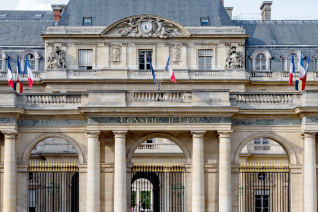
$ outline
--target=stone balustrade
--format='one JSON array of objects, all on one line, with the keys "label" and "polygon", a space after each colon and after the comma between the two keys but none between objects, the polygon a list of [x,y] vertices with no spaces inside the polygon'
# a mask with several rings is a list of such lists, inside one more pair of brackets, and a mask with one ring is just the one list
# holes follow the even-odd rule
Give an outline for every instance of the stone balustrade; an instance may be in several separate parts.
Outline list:
[{"label": "stone balustrade", "polygon": [[52,105],[71,104],[81,104],[81,95],[53,95],[49,94],[51,95],[26,95],[26,104],[36,104],[40,105],[43,104]]},{"label": "stone balustrade", "polygon": [[79,70],[80,71],[71,71],[71,76],[78,77],[95,77],[96,75],[96,71],[91,70],[87,70],[83,71]]},{"label": "stone balustrade", "polygon": [[266,71],[253,71],[255,72],[250,72],[250,77],[253,78],[271,77],[270,78],[272,77],[272,72]]},{"label": "stone balustrade", "polygon": [[236,102],[239,103],[293,103],[294,94],[265,94],[264,95],[260,94],[238,94],[240,95],[236,95]]},{"label": "stone balustrade", "polygon": [[[0,72],[0,81],[7,81],[7,72]],[[37,72],[33,71],[32,74],[33,72],[33,76],[35,81],[40,79],[41,77],[41,72]],[[26,74],[22,74],[22,80],[27,82],[28,80],[28,75]],[[16,76],[16,72],[14,72],[13,71],[12,76],[15,82]],[[44,73],[43,71],[42,73]]]},{"label": "stone balustrade", "polygon": [[225,76],[225,72],[223,71],[195,71],[194,74],[196,77],[223,77]]},{"label": "stone balustrade", "polygon": [[135,92],[134,95],[134,101],[137,102],[153,102],[157,101],[172,102],[184,102],[185,97],[183,92],[169,92],[165,93],[157,92]]}]

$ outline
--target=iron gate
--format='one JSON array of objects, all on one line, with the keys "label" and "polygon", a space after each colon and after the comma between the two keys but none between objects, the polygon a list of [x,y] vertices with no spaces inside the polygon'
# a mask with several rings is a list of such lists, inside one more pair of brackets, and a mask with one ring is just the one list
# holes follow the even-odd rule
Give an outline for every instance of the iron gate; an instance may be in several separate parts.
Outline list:
[{"label": "iron gate", "polygon": [[[137,212],[141,211],[148,212],[167,212],[165,211],[174,212],[185,212],[185,167],[183,163],[134,163],[132,168],[131,183],[131,211]],[[140,202],[142,205],[141,207]]]},{"label": "iron gate", "polygon": [[46,163],[42,162],[34,162],[30,163],[29,170],[29,182],[28,205],[28,212],[79,212],[79,179],[78,166],[73,162],[50,162]]},{"label": "iron gate", "polygon": [[290,212],[290,202],[289,204],[290,196],[289,192],[290,180],[290,172],[288,164],[278,163],[266,163],[253,162],[241,164],[240,169],[239,202],[240,208],[239,212]]}]

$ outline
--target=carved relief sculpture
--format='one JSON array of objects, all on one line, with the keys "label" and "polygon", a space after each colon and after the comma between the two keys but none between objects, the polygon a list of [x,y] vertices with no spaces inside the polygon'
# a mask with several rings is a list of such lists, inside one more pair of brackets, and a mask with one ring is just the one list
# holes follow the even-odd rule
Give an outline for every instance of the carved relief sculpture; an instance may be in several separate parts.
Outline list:
[{"label": "carved relief sculpture", "polygon": [[170,47],[171,62],[174,64],[177,64],[178,66],[179,62],[182,62],[181,58],[182,50],[182,45],[180,44],[171,44]]},{"label": "carved relief sculpture", "polygon": [[56,46],[55,51],[51,52],[48,57],[48,61],[49,65],[46,67],[49,69],[62,69],[66,68],[66,54],[64,50],[60,50],[60,48]]},{"label": "carved relief sculpture", "polygon": [[243,67],[243,56],[242,52],[237,52],[236,50],[236,46],[232,46],[229,51],[227,55],[225,68],[230,69],[244,68]]},{"label": "carved relief sculpture", "polygon": [[110,47],[110,61],[116,63],[122,62],[121,61],[122,46],[119,44],[112,44]]},{"label": "carved relief sculpture", "polygon": [[157,37],[167,39],[165,38],[181,35],[183,34],[176,27],[173,23],[163,20],[163,19],[144,16],[145,17],[130,18],[130,19],[119,24],[116,27],[120,29],[115,33],[121,36],[138,37]]}]

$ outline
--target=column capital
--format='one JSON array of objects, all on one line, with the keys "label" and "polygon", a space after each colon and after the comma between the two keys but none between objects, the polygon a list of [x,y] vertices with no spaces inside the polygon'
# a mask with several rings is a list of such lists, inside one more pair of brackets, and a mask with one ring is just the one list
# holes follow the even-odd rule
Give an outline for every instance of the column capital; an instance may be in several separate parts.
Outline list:
[{"label": "column capital", "polygon": [[18,131],[16,130],[3,130],[5,131],[1,131],[5,136],[5,138],[15,138],[18,133]]},{"label": "column capital", "polygon": [[126,130],[114,130],[113,133],[115,136],[115,138],[125,138],[127,133],[129,132]]},{"label": "column capital", "polygon": [[218,135],[219,133],[219,138],[230,138],[231,137],[231,133],[234,132],[230,130],[228,131],[217,131]]},{"label": "column capital", "polygon": [[191,133],[193,136],[193,138],[199,138],[203,137],[206,132],[207,131],[191,131]]},{"label": "column capital", "polygon": [[317,133],[318,132],[304,132],[302,133],[304,138],[315,138]]},{"label": "column capital", "polygon": [[97,130],[95,131],[91,130],[93,131],[86,131],[88,139],[89,138],[98,138],[100,133],[101,132]]}]

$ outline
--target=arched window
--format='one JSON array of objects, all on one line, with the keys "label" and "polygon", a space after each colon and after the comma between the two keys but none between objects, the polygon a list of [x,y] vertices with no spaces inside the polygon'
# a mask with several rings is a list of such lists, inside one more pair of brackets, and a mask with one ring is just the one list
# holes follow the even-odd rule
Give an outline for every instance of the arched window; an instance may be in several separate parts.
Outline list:
[{"label": "arched window", "polygon": [[265,54],[260,53],[260,54],[257,55],[255,59],[255,70],[258,71],[264,71],[268,70],[266,68],[266,62],[267,62]]},{"label": "arched window", "polygon": [[288,70],[289,72],[290,68],[292,55],[293,54],[294,59],[295,71],[298,71],[299,61],[299,60],[298,56],[294,53],[293,53],[289,55],[288,58],[287,62],[288,68],[287,72]]},{"label": "arched window", "polygon": [[35,70],[35,56],[32,54],[27,54],[24,59],[24,63],[25,65],[26,58],[27,56],[31,67],[31,70]]},{"label": "arched window", "polygon": [[2,57],[0,53],[0,71],[3,71],[2,62]]}]

